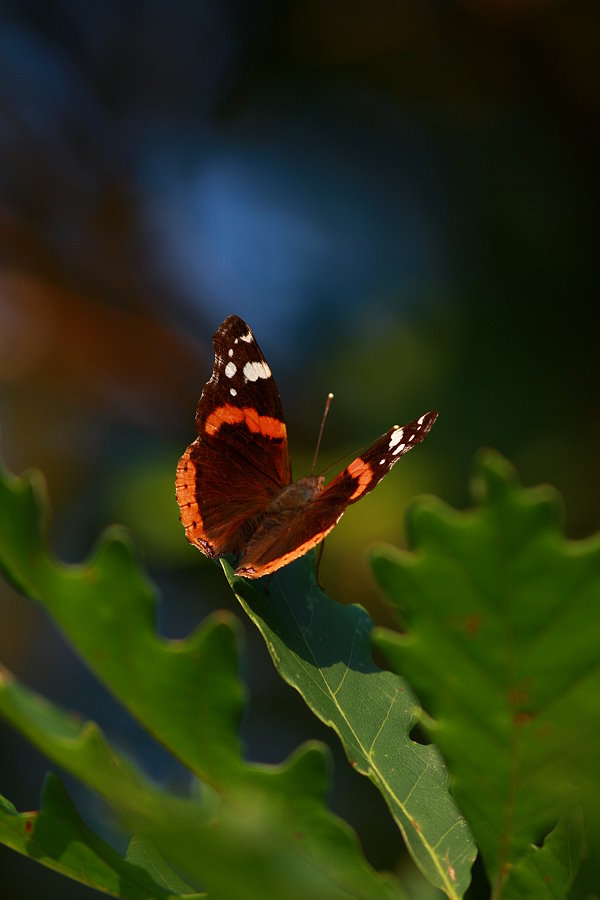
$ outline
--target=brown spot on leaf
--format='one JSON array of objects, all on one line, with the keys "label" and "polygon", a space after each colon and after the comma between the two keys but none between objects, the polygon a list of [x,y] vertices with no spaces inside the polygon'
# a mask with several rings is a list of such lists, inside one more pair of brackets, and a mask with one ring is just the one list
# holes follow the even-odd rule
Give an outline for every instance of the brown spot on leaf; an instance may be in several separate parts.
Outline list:
[{"label": "brown spot on leaf", "polygon": [[529,698],[528,692],[519,688],[517,688],[509,692],[509,701],[512,706],[516,706],[524,704]]},{"label": "brown spot on leaf", "polygon": [[515,712],[514,721],[518,728],[529,723],[533,718],[532,714],[524,711]]},{"label": "brown spot on leaf", "polygon": [[465,631],[469,634],[474,636],[478,634],[483,620],[483,614],[474,614],[466,618],[464,625]]}]

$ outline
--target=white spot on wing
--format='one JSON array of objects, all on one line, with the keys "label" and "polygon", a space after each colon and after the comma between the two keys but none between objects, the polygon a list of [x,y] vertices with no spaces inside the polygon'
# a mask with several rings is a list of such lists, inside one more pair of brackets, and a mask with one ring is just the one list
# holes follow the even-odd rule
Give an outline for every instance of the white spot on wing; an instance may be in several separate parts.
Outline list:
[{"label": "white spot on wing", "polygon": [[247,381],[255,381],[261,378],[266,379],[271,376],[271,371],[266,363],[262,361],[255,362],[248,362],[244,365],[243,374]]},{"label": "white spot on wing", "polygon": [[241,335],[240,338],[243,341],[247,343],[251,343],[253,340],[253,336],[252,334],[249,330],[245,335]]},{"label": "white spot on wing", "polygon": [[418,426],[422,426],[425,420],[426,416],[424,413],[417,421]]},{"label": "white spot on wing", "polygon": [[230,348],[228,352],[229,357],[232,357],[233,355],[233,348]]},{"label": "white spot on wing", "polygon": [[225,374],[228,378],[232,378],[235,373],[236,373],[237,369],[236,365],[232,362],[230,361],[225,368]]},{"label": "white spot on wing", "polygon": [[402,441],[403,435],[403,428],[396,428],[393,432],[390,438],[389,445],[389,449],[391,450],[398,444]]},{"label": "white spot on wing", "polygon": [[381,465],[385,464],[386,460],[385,458],[382,458],[379,463],[379,465]]},{"label": "white spot on wing", "polygon": [[392,455],[395,456],[404,451],[406,445],[403,443],[401,443],[393,450]]},{"label": "white spot on wing", "polygon": [[230,388],[230,395],[234,397],[237,395],[237,391],[233,388]]}]

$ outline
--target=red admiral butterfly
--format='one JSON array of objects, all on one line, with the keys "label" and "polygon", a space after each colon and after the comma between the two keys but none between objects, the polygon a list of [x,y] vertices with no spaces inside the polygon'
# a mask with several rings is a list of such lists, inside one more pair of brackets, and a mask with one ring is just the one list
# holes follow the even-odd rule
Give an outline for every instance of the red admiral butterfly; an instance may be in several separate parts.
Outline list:
[{"label": "red admiral butterfly", "polygon": [[215,360],[212,375],[204,389],[196,410],[197,439],[186,449],[177,466],[176,492],[187,539],[210,558],[231,554],[239,556],[236,574],[252,579],[272,573],[315,547],[334,528],[348,506],[372,490],[398,460],[424,438],[437,418],[437,412],[431,411],[402,427],[394,426],[370,446],[325,487],[323,475],[311,475],[292,483],[286,428],[280,399],[271,371],[250,329],[241,318],[229,315],[213,337]]}]

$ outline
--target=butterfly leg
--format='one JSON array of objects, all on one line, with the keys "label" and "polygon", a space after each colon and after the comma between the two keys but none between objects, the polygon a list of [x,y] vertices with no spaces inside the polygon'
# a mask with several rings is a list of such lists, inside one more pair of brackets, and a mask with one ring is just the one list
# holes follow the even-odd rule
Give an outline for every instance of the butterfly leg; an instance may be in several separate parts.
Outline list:
[{"label": "butterfly leg", "polygon": [[268,594],[270,593],[270,588],[273,577],[275,573],[273,571],[266,576],[265,577],[265,593]]},{"label": "butterfly leg", "polygon": [[323,586],[321,583],[319,575],[321,561],[323,556],[325,542],[323,539],[318,546],[317,552],[316,565],[316,576],[318,587],[324,590]]}]

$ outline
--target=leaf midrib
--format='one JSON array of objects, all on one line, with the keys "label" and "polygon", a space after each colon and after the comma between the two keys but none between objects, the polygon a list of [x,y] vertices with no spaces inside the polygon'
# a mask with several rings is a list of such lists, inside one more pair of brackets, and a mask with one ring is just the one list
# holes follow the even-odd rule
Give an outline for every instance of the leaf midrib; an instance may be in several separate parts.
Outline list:
[{"label": "leaf midrib", "polygon": [[[378,782],[385,787],[388,795],[393,799],[408,821],[412,820],[405,806],[391,786],[384,775],[374,761],[370,751],[366,750],[362,742],[338,701],[336,695],[337,691],[333,692],[324,676],[322,668],[318,665],[315,655],[297,618],[283,586],[280,583],[279,588],[282,596],[307,650],[314,662],[314,668],[318,671],[327,690],[321,688],[324,694],[330,698],[341,716],[362,752]],[[432,845],[422,836],[422,832],[416,832],[441,878],[449,897],[458,899],[458,895],[441,865]],[[402,832],[407,837],[403,824],[395,814],[391,804],[388,804]],[[344,744],[342,735],[336,726],[335,721],[330,723]],[[429,766],[428,762],[420,775],[418,781],[423,777]],[[357,625],[354,630],[353,645],[358,630]],[[294,654],[299,664],[303,662],[298,655]],[[447,833],[453,829],[459,823],[454,823]],[[397,693],[393,699],[388,715],[396,698]],[[318,687],[317,682],[312,678],[313,683]],[[415,784],[409,795],[414,791]]]}]

